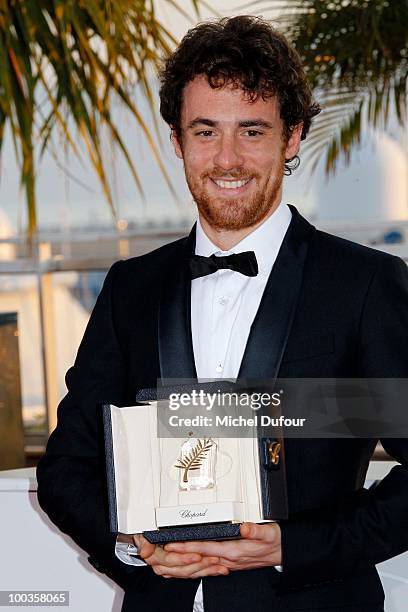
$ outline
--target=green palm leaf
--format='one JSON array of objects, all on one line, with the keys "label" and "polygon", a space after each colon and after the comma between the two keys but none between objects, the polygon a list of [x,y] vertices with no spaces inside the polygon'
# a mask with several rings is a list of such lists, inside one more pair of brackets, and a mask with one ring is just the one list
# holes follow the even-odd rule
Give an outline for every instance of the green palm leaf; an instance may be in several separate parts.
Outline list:
[{"label": "green palm leaf", "polygon": [[[269,7],[279,14],[276,21],[300,54],[308,76],[323,111],[315,120],[311,133],[305,144],[306,158],[314,168],[324,152],[326,159],[325,165],[327,173],[334,172],[341,156],[348,162],[352,148],[360,141],[362,131],[367,125],[388,127],[392,107],[401,126],[407,126],[408,70],[408,2],[404,0],[317,0],[270,0]],[[249,6],[254,7],[258,2],[252,2]]]},{"label": "green palm leaf", "polygon": [[[157,20],[152,0],[0,0],[0,152],[2,145],[5,126],[9,124],[20,169],[21,183],[25,191],[28,211],[28,232],[31,237],[37,230],[35,189],[35,151],[39,151],[41,157],[45,150],[56,151],[52,139],[56,131],[76,156],[80,157],[79,137],[83,143],[114,216],[115,209],[104,160],[101,134],[105,128],[123,156],[140,191],[142,187],[138,173],[111,113],[112,107],[116,100],[129,111],[141,129],[169,186],[171,182],[165,170],[156,141],[139,112],[133,96],[136,86],[142,90],[149,104],[155,122],[156,118],[148,75],[157,70],[163,57],[170,52],[176,41],[167,29]],[[198,0],[191,0],[194,9],[198,11]],[[162,0],[172,5],[176,7],[176,0]],[[159,130],[155,124],[156,137]]]}]

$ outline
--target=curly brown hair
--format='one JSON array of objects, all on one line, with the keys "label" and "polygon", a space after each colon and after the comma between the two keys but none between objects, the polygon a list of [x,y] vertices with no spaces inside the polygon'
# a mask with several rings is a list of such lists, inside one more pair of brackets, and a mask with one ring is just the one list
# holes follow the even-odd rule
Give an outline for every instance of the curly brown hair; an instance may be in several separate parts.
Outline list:
[{"label": "curly brown hair", "polygon": [[[280,114],[284,127],[284,137],[288,139],[294,127],[303,122],[302,140],[306,137],[313,117],[320,112],[320,107],[315,103],[297,52],[288,43],[285,37],[267,21],[258,17],[246,15],[201,23],[188,31],[175,51],[166,61],[160,75],[160,111],[163,118],[180,137],[181,108],[184,86],[198,75],[206,75],[211,88],[219,88],[230,82],[240,87],[253,102],[260,96],[264,99],[276,95],[280,108]],[[297,156],[285,162],[285,173],[289,174],[298,166],[299,160]]]}]

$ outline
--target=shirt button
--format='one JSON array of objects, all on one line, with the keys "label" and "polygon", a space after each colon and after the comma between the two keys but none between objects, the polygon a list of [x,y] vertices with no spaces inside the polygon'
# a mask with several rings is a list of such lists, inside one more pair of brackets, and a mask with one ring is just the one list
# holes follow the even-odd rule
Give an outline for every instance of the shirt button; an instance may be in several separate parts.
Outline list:
[{"label": "shirt button", "polygon": [[221,373],[223,370],[223,368],[221,364],[219,364],[216,368],[216,372],[219,373]]},{"label": "shirt button", "polygon": [[218,298],[218,301],[220,305],[225,305],[227,304],[229,300],[228,296],[222,296]]}]

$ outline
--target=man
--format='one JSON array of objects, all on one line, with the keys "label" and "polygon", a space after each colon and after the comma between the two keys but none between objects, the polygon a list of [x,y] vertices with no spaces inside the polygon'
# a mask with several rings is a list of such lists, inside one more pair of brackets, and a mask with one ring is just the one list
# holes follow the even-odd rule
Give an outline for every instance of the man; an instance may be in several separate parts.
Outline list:
[{"label": "man", "polygon": [[[374,565],[408,549],[408,445],[405,440],[384,439],[384,448],[400,462],[375,490],[364,490],[365,473],[377,440],[286,440],[289,520],[269,525],[243,524],[240,540],[225,542],[190,542],[157,547],[134,536],[144,567],[133,566],[131,556],[108,530],[103,451],[99,405],[104,402],[131,406],[139,389],[155,387],[157,378],[208,378],[232,377],[263,378],[406,377],[408,372],[408,282],[405,264],[399,259],[317,231],[293,209],[281,202],[283,173],[289,173],[318,108],[313,102],[297,54],[265,20],[243,16],[199,25],[188,33],[162,72],[161,113],[170,126],[176,155],[183,160],[187,182],[198,208],[199,219],[190,236],[141,257],[114,264],[107,277],[67,381],[68,393],[59,407],[58,424],[38,469],[39,501],[54,522],[90,554],[92,564],[125,587],[124,610],[165,610],[191,611],[203,595],[205,612],[286,610],[380,612],[385,597]],[[251,271],[231,269],[228,256],[253,250]],[[208,258],[203,276],[194,255]]]}]

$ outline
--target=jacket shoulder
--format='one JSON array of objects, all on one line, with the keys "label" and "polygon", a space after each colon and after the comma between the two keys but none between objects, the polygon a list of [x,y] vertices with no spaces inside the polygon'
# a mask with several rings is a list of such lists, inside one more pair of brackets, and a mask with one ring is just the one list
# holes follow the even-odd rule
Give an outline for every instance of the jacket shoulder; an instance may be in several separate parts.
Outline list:
[{"label": "jacket shoulder", "polygon": [[186,245],[189,236],[186,236],[161,246],[154,250],[144,254],[124,260],[122,260],[125,265],[128,269],[142,265],[150,265],[164,261],[168,258],[182,253]]},{"label": "jacket shoulder", "polygon": [[345,264],[357,265],[360,267],[376,268],[380,266],[394,263],[402,260],[395,256],[383,251],[351,241],[318,229],[316,229],[314,239],[314,248],[320,256],[328,257],[330,261],[334,259]]},{"label": "jacket shoulder", "polygon": [[124,260],[119,260],[114,263],[110,270],[117,280],[129,278],[131,276],[137,275],[139,279],[152,274],[156,274],[165,269],[165,264],[170,260],[178,257],[182,258],[187,244],[188,236],[182,238],[164,245],[150,252]]}]

